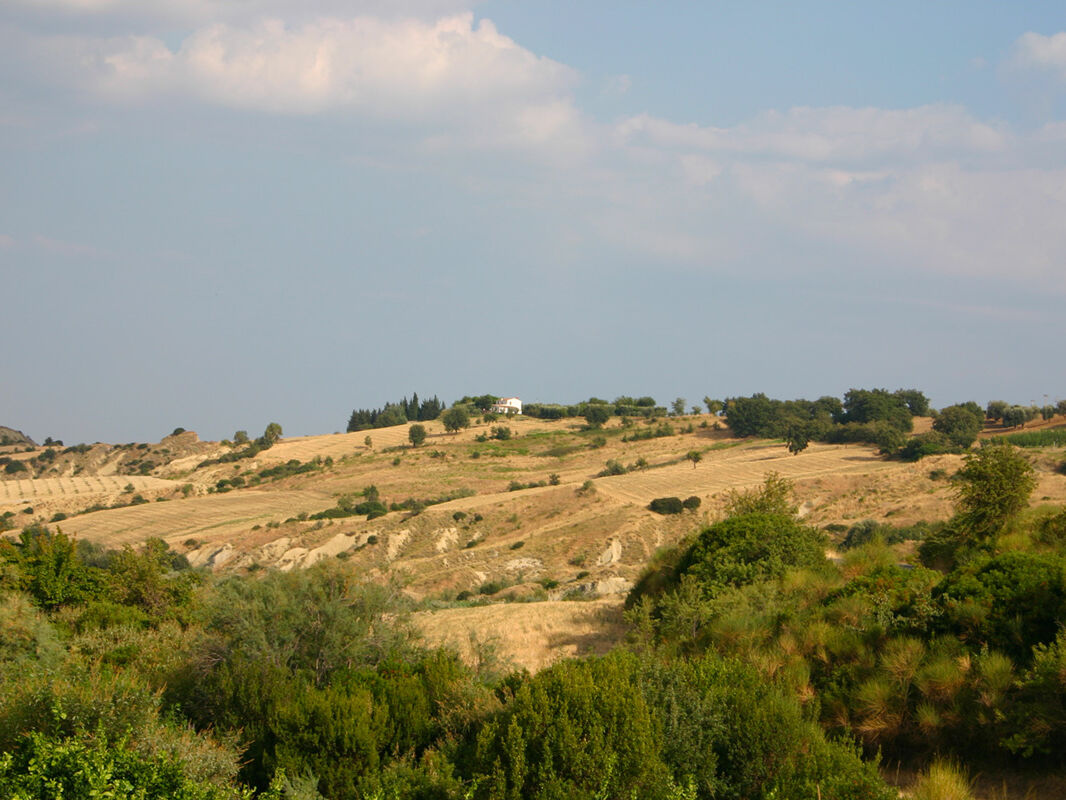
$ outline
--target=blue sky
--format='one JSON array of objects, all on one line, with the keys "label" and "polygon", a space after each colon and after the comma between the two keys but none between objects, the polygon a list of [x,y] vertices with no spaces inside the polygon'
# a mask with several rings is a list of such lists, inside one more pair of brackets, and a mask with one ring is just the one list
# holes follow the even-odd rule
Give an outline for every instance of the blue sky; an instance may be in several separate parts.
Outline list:
[{"label": "blue sky", "polygon": [[279,421],[288,435],[341,431],[353,407],[373,407],[415,391],[450,401],[466,393],[516,394],[529,402],[651,394],[661,402],[764,392],[781,398],[842,394],[852,387],[922,388],[938,406],[970,399],[1041,403],[1066,397],[1061,351],[1066,313],[1066,11],[1061,3],[631,3],[284,0],[1,0],[0,25],[0,265],[5,343],[0,352],[0,424],[72,442],[157,440],[179,424],[212,439]]}]

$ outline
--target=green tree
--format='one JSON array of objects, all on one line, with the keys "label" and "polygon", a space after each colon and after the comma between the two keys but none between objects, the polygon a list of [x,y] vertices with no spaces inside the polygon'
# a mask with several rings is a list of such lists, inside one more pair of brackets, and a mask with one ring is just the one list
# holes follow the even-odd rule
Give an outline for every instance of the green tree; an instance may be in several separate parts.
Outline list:
[{"label": "green tree", "polygon": [[695,469],[697,465],[702,459],[702,454],[697,450],[691,450],[686,454],[685,458],[693,463],[693,468]]},{"label": "green tree", "polygon": [[469,413],[463,408],[458,406],[454,406],[443,412],[441,418],[442,422],[447,432],[455,433],[462,429],[469,427],[470,422]]},{"label": "green tree", "polygon": [[671,406],[674,416],[683,416],[685,412],[686,400],[682,397],[677,397],[671,404]]},{"label": "green tree", "polygon": [[1026,410],[1023,406],[1013,405],[1004,410],[1001,417],[1003,427],[1022,427],[1027,420]]},{"label": "green tree", "polygon": [[234,444],[239,445],[248,444],[250,440],[247,431],[243,430],[239,430],[234,433],[233,438]]},{"label": "green tree", "polygon": [[413,446],[417,447],[424,443],[427,434],[424,426],[420,424],[415,424],[410,426],[408,434],[408,438]]},{"label": "green tree", "polygon": [[883,421],[905,432],[911,431],[913,427],[911,404],[921,407],[916,399],[896,393],[890,393],[884,389],[865,390],[861,389],[851,389],[845,394],[843,404],[843,422],[869,423]]},{"label": "green tree", "polygon": [[600,428],[607,422],[610,417],[610,407],[603,404],[590,404],[586,406],[583,416],[590,428]]},{"label": "green tree", "polygon": [[709,414],[716,415],[723,409],[723,405],[722,401],[713,399],[706,395],[703,399],[704,404],[707,408]]},{"label": "green tree", "polygon": [[86,565],[79,556],[74,542],[60,531],[53,533],[43,526],[35,524],[22,530],[17,546],[7,541],[0,542],[0,559],[15,565],[21,576],[21,585],[34,599],[39,606],[47,610],[53,610],[61,606],[87,602],[101,594],[103,587],[103,574],[101,570]]},{"label": "green tree", "polygon": [[970,447],[976,439],[983,426],[984,414],[978,405],[972,402],[965,404],[958,404],[944,408],[937,415],[933,423],[933,430],[944,434],[956,447],[965,448]]},{"label": "green tree", "polygon": [[279,441],[282,435],[282,429],[281,425],[275,422],[272,422],[267,425],[262,438],[266,447],[271,447]]},{"label": "green tree", "polygon": [[808,447],[810,437],[806,426],[800,423],[794,423],[789,425],[786,433],[786,442],[788,451],[793,455],[797,455]]},{"label": "green tree", "polygon": [[991,401],[987,404],[986,411],[986,418],[995,421],[1001,421],[1005,413],[1010,406],[1006,401],[998,400],[1000,401]]},{"label": "green tree", "polygon": [[968,455],[962,469],[958,472],[955,490],[956,508],[955,525],[961,532],[978,541],[994,544],[996,538],[1013,518],[1028,505],[1028,499],[1036,484],[1033,467],[1020,451],[1008,444],[991,444]]}]

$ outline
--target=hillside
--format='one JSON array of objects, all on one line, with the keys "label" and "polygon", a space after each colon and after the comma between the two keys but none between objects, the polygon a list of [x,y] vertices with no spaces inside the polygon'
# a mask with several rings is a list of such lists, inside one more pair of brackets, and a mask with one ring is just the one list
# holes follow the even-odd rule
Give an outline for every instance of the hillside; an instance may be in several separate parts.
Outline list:
[{"label": "hillside", "polygon": [[20,448],[28,446],[33,447],[37,446],[34,441],[20,431],[4,426],[0,426],[0,448],[6,449],[15,448]]},{"label": "hillside", "polygon": [[[42,463],[41,452],[17,454],[34,467],[0,481],[0,511],[14,528],[33,521],[54,522],[66,533],[110,548],[160,537],[196,565],[220,571],[288,570],[331,557],[401,580],[414,598],[450,602],[460,597],[554,601],[601,597],[617,606],[656,549],[672,544],[717,514],[729,492],[759,484],[770,471],[794,481],[802,513],[813,525],[848,525],[867,519],[903,524],[948,517],[952,490],[944,478],[961,464],[960,456],[937,456],[913,463],[885,460],[870,446],[813,444],[795,457],[780,443],[732,438],[713,417],[696,415],[672,420],[673,434],[654,438],[633,437],[650,426],[621,427],[616,420],[601,430],[587,430],[576,420],[545,421],[520,417],[448,434],[439,422],[427,422],[428,440],[417,449],[409,446],[407,425],[364,432],[284,439],[250,458],[203,465],[240,448],[202,441],[189,431],[151,444],[54,449],[55,457]],[[538,668],[557,656],[580,651],[552,641],[553,631],[581,628],[582,604],[563,604],[542,627],[538,646],[512,642],[508,654],[523,666]],[[423,617],[422,625],[432,636],[464,639],[466,630],[494,631],[503,638],[521,622],[486,623],[491,612],[472,609]],[[363,515],[313,520],[312,516],[375,486],[383,503],[408,506],[368,521]],[[1066,476],[1055,473],[1053,459],[1040,472],[1036,498],[1066,503]],[[699,497],[700,509],[663,517],[647,510],[648,501],[659,496]],[[498,424],[510,428],[509,439],[489,438]],[[547,607],[509,613],[542,615]],[[612,463],[620,474],[598,477]],[[685,458],[692,450],[702,454],[697,464]]]}]

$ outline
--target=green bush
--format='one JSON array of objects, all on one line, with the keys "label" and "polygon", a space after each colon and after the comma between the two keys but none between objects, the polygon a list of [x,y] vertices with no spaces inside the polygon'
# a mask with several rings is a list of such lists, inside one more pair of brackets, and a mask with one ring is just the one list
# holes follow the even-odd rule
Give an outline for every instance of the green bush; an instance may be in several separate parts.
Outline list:
[{"label": "green bush", "polygon": [[907,461],[916,461],[928,456],[949,453],[957,453],[961,451],[961,446],[954,443],[943,433],[934,431],[927,433],[919,434],[907,440],[899,452],[900,457]]},{"label": "green bush", "polygon": [[642,692],[636,659],[621,654],[587,661],[564,661],[520,682],[505,709],[484,725],[477,737],[472,766],[476,798],[491,800],[510,798],[591,800],[596,797],[664,798],[670,774],[658,755],[660,730]]},{"label": "green bush", "polygon": [[1062,556],[1019,552],[1009,552],[972,564],[947,576],[934,592],[934,597],[943,609],[942,629],[961,638],[974,648],[986,647],[1006,653],[1017,663],[1028,664],[1034,646],[1047,644],[1053,641],[1061,623],[1066,617],[1066,578]]},{"label": "green bush", "polygon": [[711,595],[728,586],[737,586],[768,578],[779,578],[790,568],[816,569],[826,565],[825,551],[827,540],[821,531],[801,524],[792,517],[778,514],[752,513],[729,518],[704,529],[699,534],[695,543],[679,563],[679,573],[695,577],[704,595]]},{"label": "green bush", "polygon": [[674,497],[663,497],[654,499],[648,504],[648,509],[656,513],[664,515],[676,514],[680,514],[684,507],[680,498]]}]

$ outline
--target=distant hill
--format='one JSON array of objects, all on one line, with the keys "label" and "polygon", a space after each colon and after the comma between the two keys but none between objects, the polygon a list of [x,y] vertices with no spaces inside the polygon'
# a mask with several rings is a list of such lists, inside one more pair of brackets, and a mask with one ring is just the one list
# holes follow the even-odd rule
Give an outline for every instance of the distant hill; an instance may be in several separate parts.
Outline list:
[{"label": "distant hill", "polygon": [[5,426],[0,426],[0,446],[8,446],[12,445],[21,446],[36,446],[36,443],[22,432]]}]

